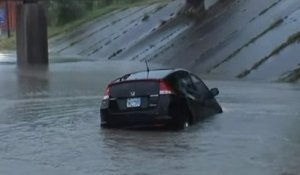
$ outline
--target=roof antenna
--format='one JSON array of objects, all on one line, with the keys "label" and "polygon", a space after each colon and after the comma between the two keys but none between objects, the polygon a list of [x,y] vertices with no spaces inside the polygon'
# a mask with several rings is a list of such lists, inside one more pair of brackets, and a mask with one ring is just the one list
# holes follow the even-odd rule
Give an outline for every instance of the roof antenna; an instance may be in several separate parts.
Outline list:
[{"label": "roof antenna", "polygon": [[149,71],[148,60],[146,58],[145,61],[147,69],[147,78],[149,77],[149,73],[150,69]]}]

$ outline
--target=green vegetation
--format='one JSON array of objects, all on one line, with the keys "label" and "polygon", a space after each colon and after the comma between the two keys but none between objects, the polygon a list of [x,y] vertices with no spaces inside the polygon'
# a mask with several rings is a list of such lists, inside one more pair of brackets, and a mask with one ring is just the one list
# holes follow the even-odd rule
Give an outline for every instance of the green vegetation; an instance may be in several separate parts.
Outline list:
[{"label": "green vegetation", "polygon": [[64,25],[67,23],[72,22],[80,18],[84,17],[91,12],[93,12],[97,11],[101,8],[101,12],[96,12],[98,13],[95,13],[100,15],[104,13],[102,11],[118,9],[122,8],[126,8],[138,5],[142,5],[155,2],[160,2],[157,0],[84,0],[86,1],[80,0],[50,0],[48,8],[49,14],[49,23],[52,27],[52,25],[57,26]]},{"label": "green vegetation", "polygon": [[160,26],[162,26],[166,24],[168,22],[165,20],[161,20]]},{"label": "green vegetation", "polygon": [[300,68],[298,68],[290,72],[285,76],[279,79],[279,81],[288,82],[295,82],[299,80],[300,78]]},{"label": "green vegetation", "polygon": [[[144,5],[158,3],[167,2],[171,0],[49,0],[48,9],[48,37],[53,37],[59,34],[68,32],[81,25],[92,20],[94,20],[104,15],[116,10],[124,10],[131,7]],[[14,35],[10,38],[5,38],[0,40],[0,50],[12,50],[16,49],[16,40]],[[162,6],[157,7],[161,8]]]},{"label": "green vegetation", "polygon": [[162,4],[160,5],[156,8],[156,9],[154,13],[158,12],[159,11],[168,5],[166,4]]},{"label": "green vegetation", "polygon": [[283,22],[283,19],[279,19],[277,20],[276,20],[272,23],[271,24],[268,28],[246,43],[232,53],[219,63],[217,64],[208,71],[209,72],[210,72],[215,69],[217,68],[234,57],[241,51],[245,48],[249,46],[249,45],[253,43],[258,39],[264,35],[271,30],[272,30],[278,26]]},{"label": "green vegetation", "polygon": [[119,50],[115,52],[108,58],[109,60],[113,58],[114,57],[115,57],[124,51],[122,50],[124,49],[119,49]]},{"label": "green vegetation", "polygon": [[147,14],[146,13],[142,19],[142,21],[147,21],[148,20],[150,16]]},{"label": "green vegetation", "polygon": [[267,12],[279,3],[281,0],[277,0],[279,1],[275,2],[272,4],[270,6],[259,13],[259,16],[261,16]]},{"label": "green vegetation", "polygon": [[15,50],[16,48],[16,38],[15,36],[11,36],[10,38],[1,39],[0,42],[0,50]]},{"label": "green vegetation", "polygon": [[[54,2],[50,3],[49,10],[49,19],[48,36],[51,37],[58,35],[58,34],[67,32],[73,29],[78,26],[95,19],[116,10],[123,10],[131,7],[144,5],[156,3],[161,3],[161,0],[95,0],[89,1],[75,0],[69,1],[71,0],[49,0]],[[62,5],[63,1],[72,2],[66,7]],[[68,16],[73,14],[78,12],[78,14],[74,16]],[[163,0],[163,2],[167,2],[170,0]],[[70,5],[70,4],[74,6],[74,10]],[[60,12],[64,10],[65,12]],[[63,6],[59,6],[59,4]],[[69,3],[64,3],[67,4]],[[148,19],[143,19],[146,20]]]},{"label": "green vegetation", "polygon": [[300,31],[299,31],[295,33],[288,38],[287,43],[288,44],[290,44],[300,40]]},{"label": "green vegetation", "polygon": [[238,76],[237,74],[237,78],[242,78],[246,76],[250,73],[250,70],[246,70],[242,71]]},{"label": "green vegetation", "polygon": [[267,56],[263,58],[257,62],[249,69],[244,71],[237,75],[237,78],[243,78],[250,74],[252,71],[258,68],[270,58],[275,55],[279,53],[284,49],[289,46],[289,45],[294,43],[300,40],[300,31],[297,32],[290,36],[288,38],[285,42],[278,46]]}]

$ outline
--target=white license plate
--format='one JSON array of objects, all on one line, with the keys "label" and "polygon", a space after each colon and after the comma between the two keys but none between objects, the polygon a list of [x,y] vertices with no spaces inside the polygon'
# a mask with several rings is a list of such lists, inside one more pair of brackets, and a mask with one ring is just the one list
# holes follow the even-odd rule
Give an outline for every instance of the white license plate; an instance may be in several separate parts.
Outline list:
[{"label": "white license plate", "polygon": [[128,99],[127,100],[127,108],[134,108],[142,106],[141,105],[141,98],[130,98]]}]

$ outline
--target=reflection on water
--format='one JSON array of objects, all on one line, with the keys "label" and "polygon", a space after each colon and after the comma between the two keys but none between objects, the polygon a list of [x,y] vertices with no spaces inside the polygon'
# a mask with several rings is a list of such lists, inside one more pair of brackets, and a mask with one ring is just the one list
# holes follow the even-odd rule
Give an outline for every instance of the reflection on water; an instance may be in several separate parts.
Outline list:
[{"label": "reflection on water", "polygon": [[18,84],[18,88],[19,96],[28,97],[38,96],[41,97],[47,97],[47,93],[49,90],[49,81],[48,66],[28,66],[26,67],[18,68],[17,72]]}]

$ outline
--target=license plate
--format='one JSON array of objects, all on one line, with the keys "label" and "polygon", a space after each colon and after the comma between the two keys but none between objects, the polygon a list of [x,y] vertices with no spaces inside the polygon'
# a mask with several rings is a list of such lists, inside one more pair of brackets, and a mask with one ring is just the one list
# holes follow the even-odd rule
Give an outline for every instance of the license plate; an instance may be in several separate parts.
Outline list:
[{"label": "license plate", "polygon": [[141,98],[130,98],[128,99],[127,100],[127,108],[134,108],[142,106],[141,105]]}]

